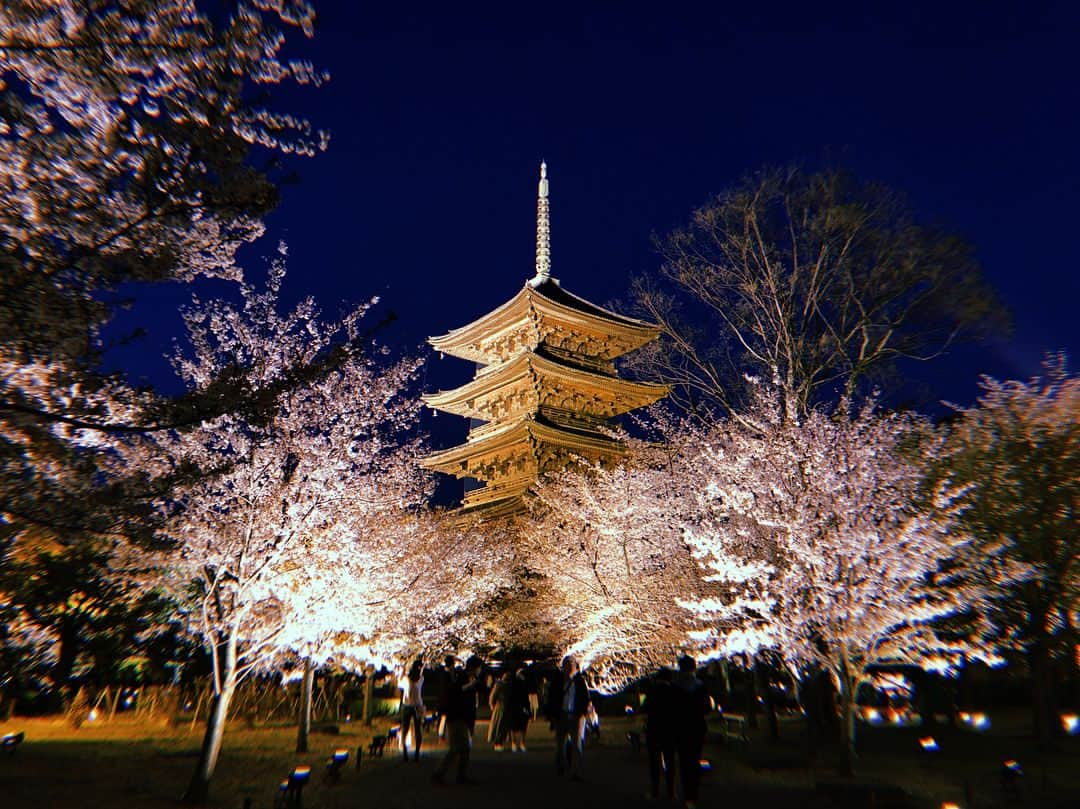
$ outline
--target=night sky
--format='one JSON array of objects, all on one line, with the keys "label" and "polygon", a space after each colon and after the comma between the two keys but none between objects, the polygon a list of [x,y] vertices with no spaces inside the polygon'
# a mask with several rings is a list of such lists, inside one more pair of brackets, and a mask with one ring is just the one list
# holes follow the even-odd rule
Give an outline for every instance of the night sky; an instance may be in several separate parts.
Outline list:
[{"label": "night sky", "polygon": [[[314,41],[294,37],[291,51],[332,72],[325,88],[276,91],[272,106],[300,113],[333,133],[329,151],[316,158],[290,161],[301,182],[285,187],[283,205],[269,218],[269,236],[244,255],[255,278],[280,237],[290,244],[289,297],[313,294],[329,314],[376,294],[400,319],[380,336],[395,348],[428,353],[424,338],[463,325],[509,299],[533,273],[536,180],[540,159],[548,161],[551,183],[553,273],[568,290],[602,305],[626,296],[630,278],[658,267],[651,239],[686,221],[693,208],[763,164],[842,167],[905,192],[921,221],[941,224],[973,241],[988,278],[1014,312],[1013,336],[913,370],[941,397],[972,403],[978,373],[1025,378],[1037,372],[1045,349],[1076,349],[1080,332],[1074,312],[1080,292],[1076,218],[1080,210],[1079,18],[1066,4],[900,4],[885,12],[858,5],[689,3],[525,4],[316,2],[320,23]],[[180,330],[176,307],[191,291],[173,286],[138,291],[139,303],[117,320],[116,331],[145,326],[147,339],[110,354],[110,363],[162,386],[169,373],[160,357]],[[472,376],[469,363],[433,355],[426,374],[426,390],[457,386]],[[466,421],[444,415],[425,425],[439,448],[463,439]]]}]

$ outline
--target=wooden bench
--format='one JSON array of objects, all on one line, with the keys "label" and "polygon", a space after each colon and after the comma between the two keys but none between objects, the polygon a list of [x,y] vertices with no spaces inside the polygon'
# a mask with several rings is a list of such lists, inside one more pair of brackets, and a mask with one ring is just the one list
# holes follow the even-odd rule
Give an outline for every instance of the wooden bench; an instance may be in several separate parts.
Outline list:
[{"label": "wooden bench", "polygon": [[5,734],[0,741],[3,751],[8,753],[9,755],[13,755],[26,737],[24,732],[13,733]]},{"label": "wooden bench", "polygon": [[749,724],[746,716],[740,714],[728,713],[723,713],[720,718],[721,728],[721,735],[725,743],[731,742],[742,745],[749,744]]}]

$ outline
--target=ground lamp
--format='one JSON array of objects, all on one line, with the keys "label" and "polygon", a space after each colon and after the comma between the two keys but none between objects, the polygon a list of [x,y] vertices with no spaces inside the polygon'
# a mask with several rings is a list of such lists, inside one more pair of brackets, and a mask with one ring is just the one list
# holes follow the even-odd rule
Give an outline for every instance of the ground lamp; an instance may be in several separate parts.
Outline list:
[{"label": "ground lamp", "polygon": [[968,712],[960,712],[959,717],[963,724],[974,730],[981,731],[989,729],[991,724],[989,718],[985,713],[979,712],[970,713]]},{"label": "ground lamp", "polygon": [[1080,731],[1080,716],[1074,713],[1061,714],[1061,719],[1063,730],[1070,735],[1077,735]]},{"label": "ground lamp", "polygon": [[341,774],[349,757],[349,749],[336,749],[327,763],[326,768],[326,779],[331,782],[336,783],[340,780]]},{"label": "ground lamp", "polygon": [[939,751],[939,746],[934,737],[930,736],[920,737],[919,742],[920,746],[923,751],[929,753]]},{"label": "ground lamp", "polygon": [[1002,762],[1001,775],[1002,788],[1008,792],[1012,792],[1018,789],[1020,779],[1025,775],[1019,762],[1013,759],[1009,759]]},{"label": "ground lamp", "polygon": [[289,775],[286,780],[281,782],[276,805],[284,809],[302,809],[302,795],[303,789],[310,780],[311,767],[306,765],[298,765]]}]

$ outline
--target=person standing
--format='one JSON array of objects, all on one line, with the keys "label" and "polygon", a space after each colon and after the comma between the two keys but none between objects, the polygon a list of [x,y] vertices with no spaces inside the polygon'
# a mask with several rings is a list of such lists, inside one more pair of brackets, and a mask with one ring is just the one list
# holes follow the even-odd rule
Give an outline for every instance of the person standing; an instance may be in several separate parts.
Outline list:
[{"label": "person standing", "polygon": [[456,784],[473,783],[466,775],[469,762],[477,710],[477,694],[483,665],[481,659],[474,655],[466,663],[464,670],[453,672],[446,686],[445,703],[446,730],[448,751],[432,776],[432,782],[439,784],[444,783],[446,775],[451,765],[456,763]]},{"label": "person standing", "polygon": [[422,659],[417,659],[412,665],[402,683],[402,693],[400,727],[401,743],[401,750],[404,761],[408,762],[408,753],[406,743],[411,724],[413,735],[414,761],[419,761],[422,741],[422,728],[425,715],[425,708],[422,696],[422,692],[424,680]]},{"label": "person standing", "polygon": [[696,809],[700,779],[700,761],[706,733],[706,716],[709,710],[709,699],[706,686],[696,675],[696,662],[690,656],[682,656],[678,662],[678,673],[674,679],[676,713],[675,738],[679,762],[680,780],[686,809]]},{"label": "person standing", "polygon": [[560,675],[550,684],[547,714],[555,733],[556,773],[561,774],[569,768],[572,780],[583,781],[583,737],[585,716],[589,702],[588,690],[576,659],[572,656],[566,656],[562,662]]},{"label": "person standing", "polygon": [[646,718],[645,734],[649,765],[650,785],[649,797],[656,800],[660,794],[660,771],[664,771],[667,799],[674,798],[675,765],[677,697],[673,683],[671,670],[665,667],[658,671],[648,689],[642,708]]}]

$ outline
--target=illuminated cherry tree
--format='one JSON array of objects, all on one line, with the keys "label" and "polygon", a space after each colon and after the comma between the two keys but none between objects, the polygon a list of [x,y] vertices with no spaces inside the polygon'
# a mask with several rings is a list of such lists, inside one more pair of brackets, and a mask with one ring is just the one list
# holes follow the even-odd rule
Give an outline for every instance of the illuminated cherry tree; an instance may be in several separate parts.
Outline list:
[{"label": "illuminated cherry tree", "polygon": [[703,596],[707,589],[683,536],[683,505],[692,495],[693,479],[682,473],[682,441],[663,447],[629,440],[626,461],[615,467],[585,466],[547,477],[534,488],[533,519],[525,533],[527,566],[538,575],[536,603],[541,605],[544,622],[555,630],[555,642],[564,652],[578,655],[595,688],[613,692],[661,665],[672,663],[678,651],[692,648],[690,614],[677,607],[677,600]]},{"label": "illuminated cherry tree", "polygon": [[963,641],[937,632],[937,622],[986,602],[987,592],[959,575],[966,565],[987,563],[970,552],[971,538],[956,519],[963,508],[963,489],[942,481],[928,494],[921,491],[922,472],[912,452],[929,457],[941,452],[941,440],[911,416],[875,414],[869,405],[853,413],[845,405],[830,414],[813,409],[800,420],[785,419],[777,396],[759,391],[755,410],[736,423],[702,431],[694,443],[700,447],[692,519],[684,531],[710,581],[727,592],[720,598],[679,601],[707,625],[695,637],[715,647],[715,656],[771,648],[796,669],[807,664],[829,672],[838,685],[842,700],[848,768],[854,761],[854,702],[859,684],[874,664],[907,664],[942,670],[958,663],[962,653],[993,660],[992,651],[980,633]]},{"label": "illuminated cherry tree", "polygon": [[191,347],[175,356],[176,370],[191,388],[207,389],[224,374],[239,375],[252,390],[273,390],[277,379],[299,365],[312,366],[320,355],[337,350],[342,354],[325,374],[281,389],[262,422],[227,414],[161,441],[178,466],[196,466],[203,474],[164,505],[177,513],[166,529],[176,548],[164,558],[156,586],[165,588],[180,606],[186,629],[202,639],[212,658],[214,699],[200,759],[186,796],[190,802],[203,802],[216,764],[229,703],[240,678],[264,666],[286,646],[306,642],[311,655],[325,633],[340,629],[359,636],[375,636],[391,604],[390,597],[416,576],[408,543],[409,514],[427,501],[428,481],[415,462],[421,445],[414,429],[419,401],[408,392],[419,361],[390,362],[370,339],[361,340],[360,323],[368,306],[355,309],[333,324],[324,321],[310,298],[285,315],[278,314],[278,294],[285,270],[283,257],[273,262],[265,292],[244,284],[240,307],[224,301],[199,302],[184,313]]},{"label": "illuminated cherry tree", "polygon": [[[1080,540],[1076,510],[1080,497],[1080,378],[1068,372],[1065,355],[1048,355],[1043,376],[1027,381],[1001,381],[986,376],[982,380],[983,392],[975,407],[960,409],[950,428],[947,452],[931,478],[948,476],[969,486],[969,507],[962,517],[965,528],[975,535],[977,551],[1007,543],[1007,558],[994,567],[980,568],[985,585],[999,589],[1001,597],[988,606],[1001,643],[1025,653],[1032,673],[1034,730],[1041,743],[1049,743],[1060,726],[1056,715],[1053,660],[1063,660],[1076,671],[1080,666]],[[1006,562],[1023,567],[1028,574],[1017,579],[1000,573]]]},{"label": "illuminated cherry tree", "polygon": [[264,232],[261,217],[276,204],[278,171],[254,166],[251,147],[258,147],[267,168],[285,154],[313,154],[326,146],[327,136],[299,117],[251,102],[281,82],[317,85],[327,78],[308,63],[283,56],[287,30],[313,34],[313,8],[301,0],[245,0],[213,5],[214,15],[203,14],[194,0],[6,0],[0,8],[0,308],[0,543],[19,541],[41,526],[73,543],[83,535],[94,544],[145,531],[148,513],[141,507],[167,486],[137,438],[163,424],[190,424],[237,403],[212,388],[204,399],[190,396],[178,402],[142,391],[101,372],[102,328],[124,300],[118,289],[125,283],[191,279],[198,276],[239,277],[235,251]]}]

